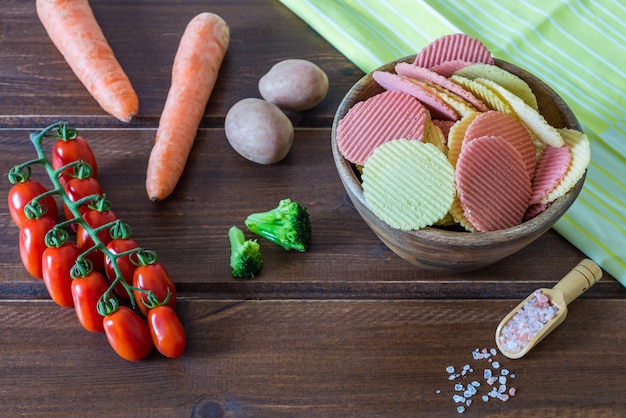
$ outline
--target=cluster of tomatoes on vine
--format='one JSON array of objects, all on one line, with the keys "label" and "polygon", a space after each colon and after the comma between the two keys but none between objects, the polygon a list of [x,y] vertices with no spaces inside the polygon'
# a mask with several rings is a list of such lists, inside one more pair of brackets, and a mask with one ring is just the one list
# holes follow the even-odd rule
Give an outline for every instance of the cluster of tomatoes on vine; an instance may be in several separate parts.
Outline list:
[{"label": "cluster of tomatoes on vine", "polygon": [[[186,335],[181,322],[175,311],[176,301],[175,285],[154,251],[141,248],[131,236],[130,227],[119,219],[112,210],[99,182],[97,164],[93,151],[86,140],[64,122],[57,122],[30,137],[37,151],[37,158],[13,167],[8,174],[12,186],[8,195],[8,204],[11,217],[20,230],[19,237],[20,256],[25,268],[32,276],[43,280],[50,297],[61,307],[73,307],[80,324],[90,332],[104,332],[112,348],[124,359],[134,361],[146,358],[154,348],[167,357],[179,357],[185,351]],[[52,184],[51,188],[32,178],[32,166],[38,164],[44,167]],[[54,142],[48,159],[43,144],[44,138],[52,138]],[[57,204],[55,196],[61,200],[63,216]]]}]

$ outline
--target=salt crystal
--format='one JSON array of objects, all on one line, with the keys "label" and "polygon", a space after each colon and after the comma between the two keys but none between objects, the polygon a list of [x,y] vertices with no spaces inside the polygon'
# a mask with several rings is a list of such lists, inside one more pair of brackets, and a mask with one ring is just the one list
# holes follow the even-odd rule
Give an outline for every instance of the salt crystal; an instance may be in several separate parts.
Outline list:
[{"label": "salt crystal", "polygon": [[480,382],[476,381],[472,381],[471,384],[473,386],[478,387],[480,386]]},{"label": "salt crystal", "polygon": [[458,406],[457,409],[458,413],[463,413],[465,411],[465,407],[463,406]]},{"label": "salt crystal", "polygon": [[487,395],[483,395],[482,398],[482,399],[484,402],[488,402],[489,398]]},{"label": "salt crystal", "polygon": [[466,403],[466,406],[470,406],[472,404],[472,400],[471,399],[467,399],[465,403]]},{"label": "salt crystal", "polygon": [[500,376],[498,380],[499,383],[502,384],[506,384],[507,380],[505,376]]},{"label": "salt crystal", "polygon": [[512,387],[509,390],[509,395],[511,396],[515,396],[516,394],[516,388]]},{"label": "salt crystal", "polygon": [[500,372],[501,375],[504,376],[508,375],[509,374],[509,370],[507,369],[502,369]]},{"label": "salt crystal", "polygon": [[497,350],[495,348],[491,348],[490,351],[491,354],[495,356],[497,354]]},{"label": "salt crystal", "polygon": [[495,361],[492,363],[492,367],[495,367],[493,368],[498,369],[500,366],[499,362]]},{"label": "salt crystal", "polygon": [[502,393],[506,392],[507,388],[506,385],[503,384],[499,386],[498,392]]},{"label": "salt crystal", "polygon": [[492,373],[491,369],[485,369],[483,375],[485,379],[488,379],[492,377]]},{"label": "salt crystal", "polygon": [[454,373],[455,369],[453,366],[450,366],[446,367],[446,371],[449,375],[450,374]]},{"label": "salt crystal", "polygon": [[507,401],[509,399],[509,395],[505,394],[501,394],[499,397],[499,399],[503,401]]},{"label": "salt crystal", "polygon": [[464,389],[463,385],[458,383],[455,386],[455,391],[463,391]]},{"label": "salt crystal", "polygon": [[454,395],[453,398],[454,402],[457,403],[465,402],[465,398],[459,395]]},{"label": "salt crystal", "polygon": [[502,329],[499,339],[506,351],[513,352],[518,352],[525,348],[533,338],[543,327],[547,323],[554,318],[558,311],[558,307],[551,304],[549,298],[538,290],[534,292],[532,298],[525,302],[522,308],[515,313]]}]

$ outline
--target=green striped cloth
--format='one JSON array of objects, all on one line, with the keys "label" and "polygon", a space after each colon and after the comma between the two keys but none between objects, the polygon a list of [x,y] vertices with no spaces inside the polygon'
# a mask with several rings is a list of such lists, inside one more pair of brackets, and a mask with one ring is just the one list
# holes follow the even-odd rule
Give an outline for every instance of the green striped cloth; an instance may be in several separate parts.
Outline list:
[{"label": "green striped cloth", "polygon": [[519,1],[477,0],[282,0],[280,1],[306,22],[364,72],[368,72],[389,61],[416,53],[427,44],[442,35],[462,32],[479,39],[490,49],[495,57],[511,62],[533,73],[553,88],[571,107],[591,141],[592,158],[584,188],[576,202],[555,227],[559,233],[626,286],[626,29],[626,3],[622,0],[529,0]]}]

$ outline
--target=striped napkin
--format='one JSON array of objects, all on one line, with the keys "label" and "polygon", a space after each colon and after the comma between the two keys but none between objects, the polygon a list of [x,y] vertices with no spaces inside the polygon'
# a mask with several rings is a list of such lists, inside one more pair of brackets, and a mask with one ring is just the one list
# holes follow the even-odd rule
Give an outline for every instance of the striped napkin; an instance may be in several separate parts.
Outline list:
[{"label": "striped napkin", "polygon": [[533,73],[553,88],[571,107],[591,141],[592,160],[588,170],[585,186],[576,202],[553,228],[626,286],[626,30],[626,4],[621,0],[586,1],[582,0],[530,0],[511,2],[491,0],[282,0],[283,4],[306,22],[364,72],[368,72],[389,61],[416,53],[427,44],[442,35],[462,32],[479,39],[490,49],[495,57],[511,62]]}]

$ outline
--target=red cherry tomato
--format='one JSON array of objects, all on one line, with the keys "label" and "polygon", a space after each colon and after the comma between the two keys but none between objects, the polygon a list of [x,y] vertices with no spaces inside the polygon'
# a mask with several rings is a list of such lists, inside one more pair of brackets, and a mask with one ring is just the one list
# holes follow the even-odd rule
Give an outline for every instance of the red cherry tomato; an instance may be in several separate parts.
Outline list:
[{"label": "red cherry tomato", "polygon": [[[176,288],[165,268],[161,263],[156,262],[153,264],[136,266],[133,277],[133,287],[151,291],[161,303],[167,296],[169,288],[170,294],[170,298],[167,305],[174,309],[176,305]],[[134,295],[137,302],[137,306],[146,316],[149,310],[141,300],[147,300],[144,292],[134,290]]]},{"label": "red cherry tomato", "polygon": [[45,234],[56,225],[56,221],[46,215],[38,219],[26,219],[20,229],[19,240],[20,255],[24,266],[31,275],[39,279],[43,279],[42,268],[42,256],[47,247],[45,243]]},{"label": "red cherry tomato", "polygon": [[[65,188],[66,194],[71,201],[75,202],[85,197],[96,194],[101,196],[103,193],[100,183],[93,177],[89,177],[87,178],[72,178],[66,181]],[[74,217],[67,205],[64,205],[64,211],[66,219],[70,219]],[[79,211],[82,215],[87,209],[87,205],[79,206]]]},{"label": "red cherry tomato", "polygon": [[148,323],[153,343],[159,352],[167,357],[174,358],[180,357],[184,352],[186,345],[186,335],[181,322],[174,310],[166,305],[151,308],[148,313]]},{"label": "red cherry tomato", "polygon": [[80,254],[78,247],[73,242],[67,242],[59,247],[49,247],[44,251],[42,259],[42,271],[44,283],[53,301],[59,305],[65,307],[69,307],[73,306],[73,298],[71,289],[73,280],[70,274],[70,272],[77,258]]},{"label": "red cherry tomato", "polygon": [[129,361],[136,361],[144,359],[151,353],[153,346],[151,335],[146,322],[138,315],[126,306],[120,306],[117,310],[103,319],[103,327],[109,343],[116,353],[121,357]]},{"label": "red cherry tomato", "polygon": [[[130,238],[123,239],[114,239],[107,244],[106,247],[112,254],[119,254],[139,247],[138,243],[134,240]],[[133,275],[136,267],[130,260],[129,256],[127,255],[116,258],[116,263],[125,282],[131,286],[133,283]],[[116,273],[114,269],[112,260],[105,256],[105,263],[104,267],[107,278],[111,284],[116,277]],[[117,295],[121,297],[128,298],[129,296],[123,285],[118,283],[114,289]]]},{"label": "red cherry tomato", "polygon": [[102,275],[96,271],[92,271],[84,277],[74,278],[71,284],[71,290],[76,314],[79,321],[84,328],[92,332],[104,332],[103,321],[103,317],[97,310],[98,301],[108,288],[108,284]]},{"label": "red cherry tomato", "polygon": [[[108,210],[101,212],[95,209],[87,209],[83,215],[83,217],[87,224],[92,228],[96,228],[114,221],[117,219],[115,214],[110,210]],[[77,242],[79,249],[83,252],[90,248],[94,245],[94,241],[89,234],[86,229],[79,225],[76,232]],[[90,253],[87,257],[93,264],[93,269],[97,271],[104,271],[104,255],[101,250],[97,250]],[[108,229],[105,229],[98,232],[97,236],[104,245],[107,245],[111,240],[111,239]]]},{"label": "red cherry tomato", "polygon": [[[34,198],[48,191],[44,185],[33,179],[28,180],[13,185],[8,194],[8,204],[10,214],[15,224],[20,228],[27,218],[24,212],[24,207]],[[56,202],[51,195],[40,200],[40,205],[44,205],[47,209],[45,215],[56,221],[58,218],[58,210]]]},{"label": "red cherry tomato", "polygon": [[[91,166],[92,170],[92,177],[97,178],[98,172],[96,160],[92,150],[86,140],[79,136],[74,137],[76,138],[66,140],[60,139],[56,141],[52,148],[51,159],[52,167],[56,170],[63,166],[76,161],[83,160]],[[63,186],[70,177],[63,175],[59,178]],[[63,170],[62,174],[72,175],[74,169],[70,168],[66,170]]]}]

